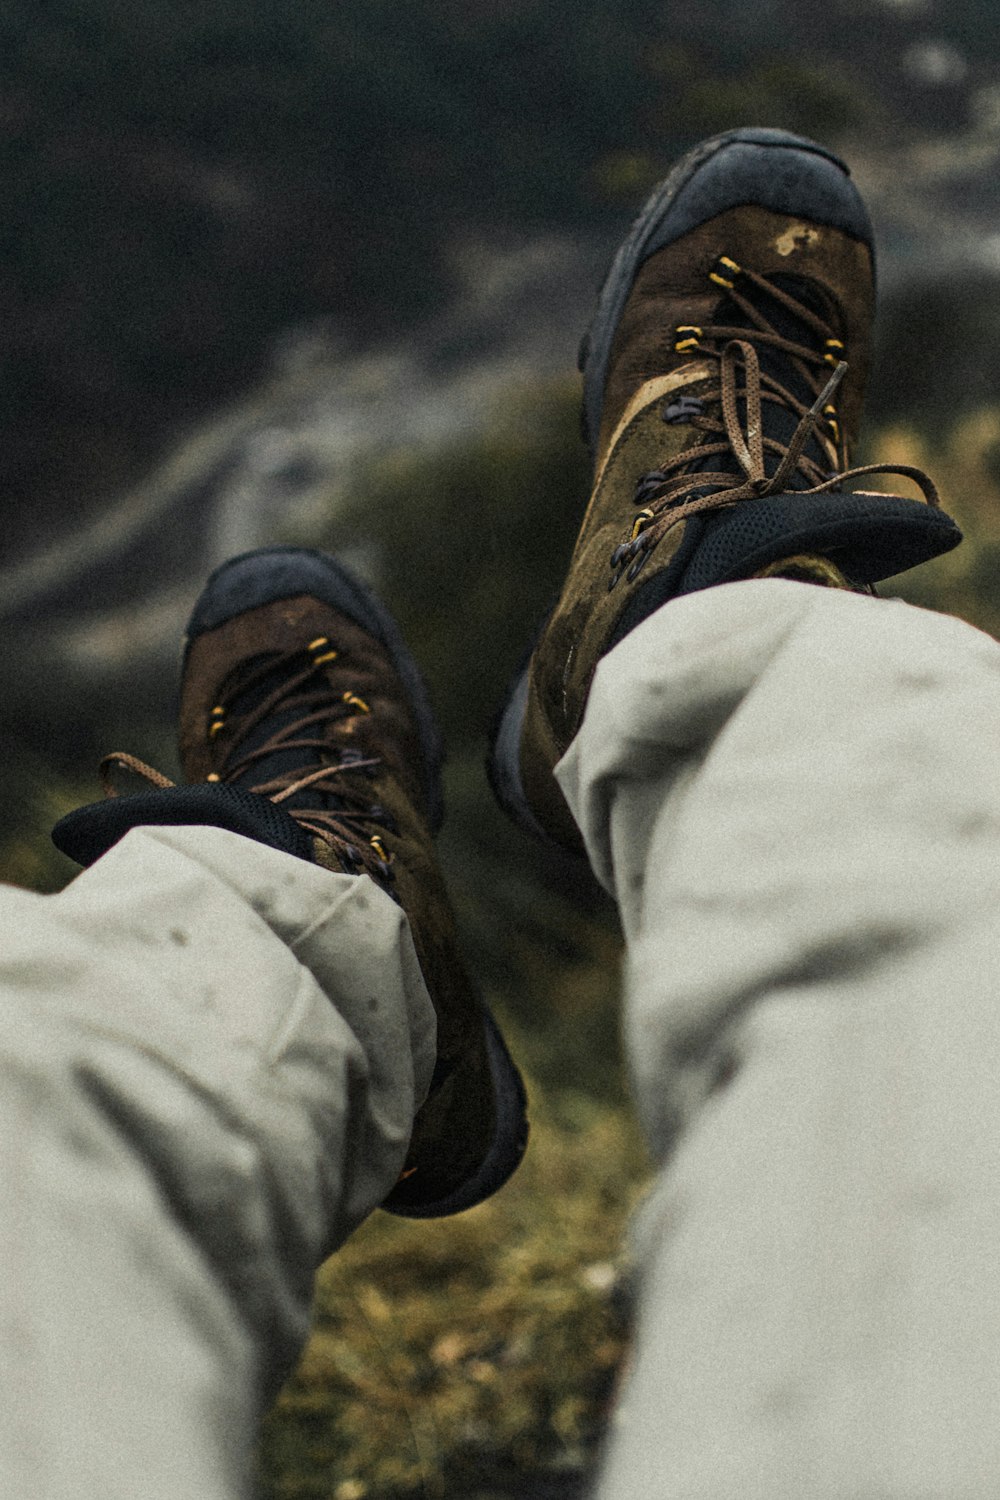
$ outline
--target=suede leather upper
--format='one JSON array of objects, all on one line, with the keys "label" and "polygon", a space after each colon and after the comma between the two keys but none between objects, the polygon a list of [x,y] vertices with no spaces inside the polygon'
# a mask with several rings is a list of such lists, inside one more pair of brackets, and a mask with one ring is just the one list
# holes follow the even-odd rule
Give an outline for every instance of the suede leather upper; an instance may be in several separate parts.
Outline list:
[{"label": "suede leather upper", "polygon": [[[213,733],[213,709],[225,698],[239,703],[240,679],[258,663],[323,637],[336,655],[319,669],[333,705],[350,696],[343,713],[310,730],[327,744],[316,759],[336,763],[349,750],[379,763],[373,768],[337,773],[337,786],[355,794],[353,804],[378,808],[380,816],[357,826],[358,843],[376,834],[389,859],[392,879],[387,887],[406,911],[419,963],[436,1012],[438,1060],[431,1092],[417,1116],[404,1176],[385,1204],[397,1212],[422,1215],[445,1203],[479,1172],[495,1143],[497,1098],[490,1053],[503,1044],[488,1034],[483,1009],[460,957],[452,912],[437,863],[427,814],[426,767],[419,728],[405,686],[386,646],[349,616],[307,593],[266,602],[230,616],[193,636],[187,651],[180,708],[179,745],[186,780],[198,783],[224,772],[230,737],[240,733],[238,712],[227,718],[221,732]],[[345,869],[329,846],[317,837],[312,843],[315,860],[333,870]],[[239,781],[250,785],[269,769],[266,759]],[[308,804],[308,791],[296,795]]]},{"label": "suede leather upper", "polygon": [[683,394],[718,403],[718,362],[675,351],[677,326],[707,324],[717,319],[726,294],[708,279],[720,256],[731,256],[762,274],[797,278],[809,283],[834,320],[849,366],[837,399],[842,453],[828,447],[829,466],[846,461],[857,432],[869,365],[873,294],[872,258],[867,244],[837,229],[752,206],[727,210],[651,256],[639,269],[611,347],[596,454],[595,481],[562,592],[532,658],[520,758],[522,787],[536,819],[556,840],[578,848],[578,835],[550,771],[579,728],[592,677],[637,589],[649,589],[683,551],[687,532],[698,529],[698,521],[680,522],[658,546],[637,583],[624,579],[610,592],[609,558],[633,525],[636,483],[644,474],[703,440],[691,423],[663,420],[663,411]]}]

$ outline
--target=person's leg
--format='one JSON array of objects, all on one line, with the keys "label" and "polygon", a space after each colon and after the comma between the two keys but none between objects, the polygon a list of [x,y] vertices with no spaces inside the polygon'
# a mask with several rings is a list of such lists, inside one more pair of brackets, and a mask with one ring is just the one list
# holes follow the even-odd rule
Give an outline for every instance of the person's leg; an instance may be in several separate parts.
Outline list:
[{"label": "person's leg", "polygon": [[1000,1015],[1000,646],[962,623],[903,605],[781,580],[739,583],[678,599],[651,617],[599,665],[582,729],[559,769],[559,781],[582,830],[593,868],[620,905],[627,943],[625,1029],[636,1099],[661,1172],[636,1233],[640,1284],[634,1365],[617,1416],[601,1494],[703,1500],[981,1500],[1000,1481],[1000,1440],[995,1419],[1000,1350],[1000,1191]]},{"label": "person's leg", "polygon": [[405,1157],[415,1108],[426,1092],[434,1063],[434,1017],[402,909],[367,879],[335,874],[217,828],[137,828],[57,897],[0,890],[4,938],[0,970],[0,1330],[5,1397],[0,1410],[0,1493],[24,1500],[234,1499],[244,1496],[253,1423],[296,1357],[307,1329],[314,1267],[392,1190]]},{"label": "person's leg", "polygon": [[971,1500],[996,1488],[1000,1457],[991,1419],[1000,1319],[992,1262],[1000,1214],[989,1171],[1000,1147],[995,922],[1000,831],[1000,648],[964,625],[868,597],[874,584],[959,542],[928,478],[911,470],[928,503],[846,489],[870,356],[873,277],[872,228],[845,166],[818,144],[757,128],[703,142],[655,190],[611,267],[584,350],[584,408],[595,461],[593,488],[561,594],[499,719],[492,778],[501,802],[520,824],[586,853],[621,907],[627,941],[626,1038],[641,1112],[662,1174],[639,1233],[642,1280],[636,1365],[619,1412],[603,1493],[701,1500]]},{"label": "person's leg", "polygon": [[376,1205],[416,1218],[452,1213],[488,1197],[515,1168],[525,1145],[524,1097],[517,1072],[463,968],[432,840],[440,815],[440,747],[419,675],[385,607],[336,562],[321,553],[281,548],[232,560],[211,577],[189,623],[180,706],[180,787],[126,754],[109,757],[110,766],[137,772],[154,788],[81,808],[56,825],[55,841],[88,870],[58,897],[0,892],[6,937],[0,968],[0,1228],[4,1253],[0,1362],[8,1395],[0,1421],[0,1493],[30,1500],[233,1500],[244,1494],[252,1422],[301,1347],[315,1268]]}]

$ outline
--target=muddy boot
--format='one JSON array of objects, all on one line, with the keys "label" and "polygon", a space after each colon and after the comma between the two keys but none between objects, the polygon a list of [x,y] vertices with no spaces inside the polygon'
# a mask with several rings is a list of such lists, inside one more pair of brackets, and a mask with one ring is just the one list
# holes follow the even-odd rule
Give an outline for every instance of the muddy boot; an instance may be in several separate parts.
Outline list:
[{"label": "muddy boot", "polygon": [[52,834],[60,849],[88,865],[133,827],[143,824],[207,824],[226,828],[337,872],[369,877],[404,908],[437,1020],[438,1058],[429,1094],[417,1115],[403,1175],[383,1206],[402,1215],[429,1217],[459,1212],[486,1198],[510,1176],[523,1155],[527,1134],[523,1085],[499,1032],[469,980],[458,951],[454,921],[434,852],[433,835],[441,821],[440,743],[422,682],[392,618],[374,595],[333,559],[319,552],[279,547],[234,559],[212,574],[188,626],[180,709],[180,755],[186,786],[176,786],[133,757],[116,753],[103,763],[109,780],[120,770],[137,772],[154,790],[110,798],[63,818]]},{"label": "muddy boot", "polygon": [[[689,153],[654,192],[613,262],[581,352],[585,426],[594,458],[593,489],[560,597],[500,715],[489,768],[495,793],[516,822],[576,850],[580,838],[551,771],[579,729],[597,662],[651,613],[675,597],[731,580],[776,575],[862,590],[954,547],[962,537],[926,476],[906,466],[849,468],[869,365],[873,308],[873,254],[870,222],[843,163],[821,146],[776,130],[745,129],[711,139]],[[846,480],[875,472],[904,473],[921,488],[925,501],[844,489]]]}]

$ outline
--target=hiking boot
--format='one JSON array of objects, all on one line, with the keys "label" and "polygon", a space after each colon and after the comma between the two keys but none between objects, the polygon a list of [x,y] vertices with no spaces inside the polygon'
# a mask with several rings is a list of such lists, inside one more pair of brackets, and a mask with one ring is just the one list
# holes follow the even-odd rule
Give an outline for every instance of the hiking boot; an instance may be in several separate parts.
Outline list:
[{"label": "hiking boot", "polygon": [[459,956],[453,917],[432,846],[441,819],[440,742],[421,678],[390,615],[369,590],[330,557],[305,549],[276,548],[235,558],[213,573],[189,622],[181,689],[179,749],[186,786],[177,787],[130,755],[107,756],[104,771],[132,770],[153,783],[155,790],[81,809],[55,827],[56,843],[85,864],[138,823],[207,823],[223,826],[344,874],[368,875],[404,908],[437,1020],[437,1061],[428,1098],[417,1113],[403,1175],[383,1206],[403,1216],[434,1217],[466,1209],[496,1191],[520,1162],[527,1136],[523,1085],[497,1028],[474,989]]},{"label": "hiking boot", "polygon": [[[580,726],[598,660],[652,612],[683,593],[768,573],[870,591],[874,583],[948,550],[962,538],[926,476],[906,466],[849,468],[868,373],[874,298],[872,231],[864,206],[839,158],[810,141],[776,130],[744,129],[710,139],[685,156],[652,195],[610,267],[582,353],[585,428],[595,464],[593,488],[562,592],[499,716],[489,770],[500,804],[523,826],[579,851],[580,837],[552,773]],[[924,500],[844,490],[845,480],[876,471],[907,474],[922,489]]]}]

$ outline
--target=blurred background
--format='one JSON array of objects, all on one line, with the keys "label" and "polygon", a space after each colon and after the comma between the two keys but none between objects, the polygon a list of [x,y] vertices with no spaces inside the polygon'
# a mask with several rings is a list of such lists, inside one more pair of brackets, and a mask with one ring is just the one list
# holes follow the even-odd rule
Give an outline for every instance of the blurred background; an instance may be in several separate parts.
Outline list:
[{"label": "blurred background", "polygon": [[260,1500],[426,1496],[574,1497],[585,1494],[628,1336],[628,1269],[622,1233],[645,1174],[616,1046],[618,931],[590,877],[509,830],[492,807],[481,768],[490,716],[532,626],[557,588],[587,486],[574,358],[605,264],[644,195],[681,151],[706,134],[744,123],[787,126],[841,149],[870,205],[880,248],[881,324],[863,457],[923,463],[968,533],[965,547],[899,586],[909,598],[1000,629],[1000,11],[990,0],[758,0],[751,13],[735,0],[352,0],[127,0],[4,0],[0,10],[0,467],[5,507],[0,556],[1,872],[7,880],[53,891],[73,873],[47,843],[53,817],[97,793],[93,767],[103,751],[128,748],[175,772],[172,719],[178,636],[207,569],[233,552],[275,540],[336,547],[386,593],[426,673],[449,743],[449,817],[441,845],[470,958],[529,1075],[536,1143],[520,1176],[492,1203],[448,1223],[418,1227],[377,1215],[320,1275],[315,1336],[265,1431],[258,1462]]}]

